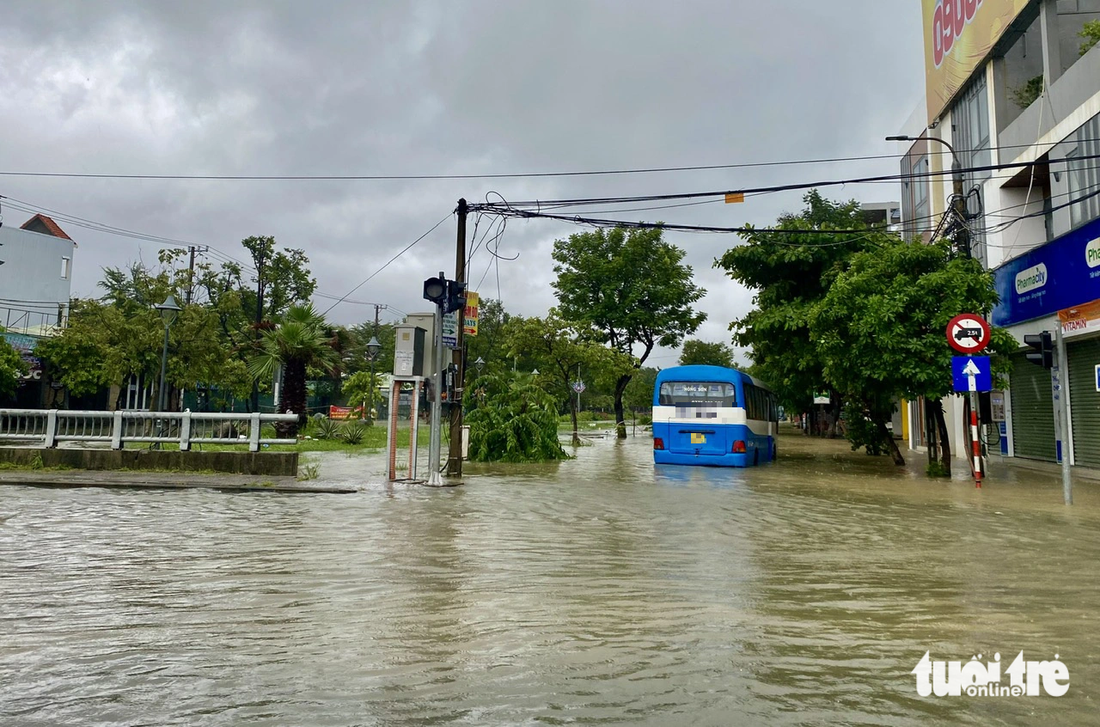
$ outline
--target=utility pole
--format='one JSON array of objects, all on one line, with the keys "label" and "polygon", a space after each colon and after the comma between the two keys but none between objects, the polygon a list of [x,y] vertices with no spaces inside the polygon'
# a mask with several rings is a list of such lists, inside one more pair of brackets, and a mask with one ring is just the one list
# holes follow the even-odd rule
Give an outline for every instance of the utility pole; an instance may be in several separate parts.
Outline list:
[{"label": "utility pole", "polygon": [[[257,261],[257,304],[255,318],[255,334],[254,338],[257,344],[261,336],[260,326],[262,322],[263,304],[264,280],[265,254],[266,250],[265,246],[261,244]],[[259,412],[259,396],[258,379],[253,380],[251,408],[252,412]]]},{"label": "utility pole", "polygon": [[[455,367],[455,384],[454,399],[451,403],[449,455],[447,465],[447,475],[458,477],[462,476],[462,442],[464,378],[465,371],[464,330],[464,308],[457,310],[456,346],[452,356],[452,361]],[[454,279],[460,283],[466,283],[466,227],[468,210],[467,201],[461,197],[458,201],[457,212],[456,270]]]},{"label": "utility pole", "polygon": [[209,249],[208,246],[202,246],[201,249],[196,246],[189,246],[189,266],[188,287],[186,295],[186,305],[192,304],[194,285],[194,273],[196,252],[204,253]]},{"label": "utility pole", "polygon": [[1058,360],[1057,381],[1055,388],[1058,400],[1056,414],[1061,441],[1061,467],[1064,501],[1065,505],[1073,505],[1072,493],[1071,456],[1072,443],[1069,434],[1070,425],[1068,408],[1070,391],[1068,386],[1069,382],[1068,361],[1061,320],[1056,317],[1055,324],[1055,343]]}]

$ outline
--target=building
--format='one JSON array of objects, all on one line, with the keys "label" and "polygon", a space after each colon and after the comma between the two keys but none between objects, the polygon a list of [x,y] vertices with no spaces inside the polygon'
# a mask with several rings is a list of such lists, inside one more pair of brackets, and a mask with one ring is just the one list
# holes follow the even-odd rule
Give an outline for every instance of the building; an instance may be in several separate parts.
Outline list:
[{"label": "building", "polygon": [[[1025,359],[1024,335],[1062,328],[1066,338],[1065,361],[1056,361],[1055,381],[1068,370],[1070,418],[1066,449],[1075,465],[1100,466],[1100,447],[1085,445],[1100,434],[1100,192],[1100,46],[1100,0],[981,0],[977,2],[922,0],[925,33],[926,111],[901,131],[919,139],[908,146],[902,160],[902,173],[930,174],[908,178],[901,194],[905,232],[929,236],[951,203],[951,163],[954,158],[964,170],[973,255],[994,272],[1001,299],[991,321],[1012,333],[1022,348],[1014,357],[1008,391],[994,393],[994,420],[999,419],[1001,439],[991,448],[1009,456],[1055,461],[1061,448],[1055,426],[1055,396],[1051,373]],[[965,458],[962,400],[957,397],[949,409],[953,450]],[[914,406],[911,443],[921,444],[924,426]]]},{"label": "building", "polygon": [[45,401],[41,364],[33,354],[37,341],[64,326],[67,322],[71,288],[72,266],[76,244],[52,219],[43,215],[36,215],[19,228],[0,226],[0,324],[5,330],[4,338],[23,353],[32,370],[15,396],[15,405],[34,407],[44,405]]}]

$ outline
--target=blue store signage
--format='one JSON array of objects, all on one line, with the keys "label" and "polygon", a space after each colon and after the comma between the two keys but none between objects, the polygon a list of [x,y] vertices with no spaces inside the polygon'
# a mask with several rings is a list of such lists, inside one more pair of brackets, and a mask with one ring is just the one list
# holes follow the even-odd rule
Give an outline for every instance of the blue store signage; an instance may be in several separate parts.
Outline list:
[{"label": "blue store signage", "polygon": [[1022,256],[1009,261],[994,271],[996,290],[1001,300],[992,312],[992,324],[1003,327],[1054,314],[1058,311],[1100,298],[1100,218]]}]

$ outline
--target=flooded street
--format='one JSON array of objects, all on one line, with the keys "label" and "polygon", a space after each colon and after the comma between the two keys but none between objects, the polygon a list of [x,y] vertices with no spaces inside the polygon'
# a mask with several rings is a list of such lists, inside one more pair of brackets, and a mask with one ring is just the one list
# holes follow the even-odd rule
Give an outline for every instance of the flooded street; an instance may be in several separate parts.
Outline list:
[{"label": "flooded street", "polygon": [[[467,466],[466,486],[446,489],[379,485],[382,457],[325,456],[320,476],[364,484],[355,495],[295,495],[3,488],[0,513],[16,515],[0,526],[0,725],[93,725],[780,724],[1096,724],[1100,685],[1100,485],[1078,481],[1073,508],[1062,507],[1058,479],[1043,473],[993,477],[981,492],[965,481],[932,482],[847,450],[843,443],[782,439],[778,464],[745,471],[653,466],[647,437],[620,442],[605,438],[579,450],[578,459],[548,466]],[[1032,660],[1062,659],[1070,671],[1070,691],[1063,697],[918,697],[912,670],[927,650],[935,661],[1001,654],[1005,667],[1022,650]]]}]

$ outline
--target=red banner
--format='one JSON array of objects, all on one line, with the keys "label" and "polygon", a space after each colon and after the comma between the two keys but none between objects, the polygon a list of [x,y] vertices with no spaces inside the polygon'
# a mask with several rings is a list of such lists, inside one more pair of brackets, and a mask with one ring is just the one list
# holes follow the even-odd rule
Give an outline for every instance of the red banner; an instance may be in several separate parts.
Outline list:
[{"label": "red banner", "polygon": [[363,418],[363,408],[361,405],[356,407],[334,406],[330,406],[328,418],[332,419],[340,419]]}]

